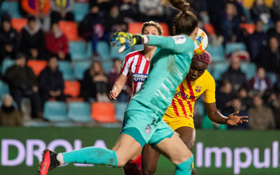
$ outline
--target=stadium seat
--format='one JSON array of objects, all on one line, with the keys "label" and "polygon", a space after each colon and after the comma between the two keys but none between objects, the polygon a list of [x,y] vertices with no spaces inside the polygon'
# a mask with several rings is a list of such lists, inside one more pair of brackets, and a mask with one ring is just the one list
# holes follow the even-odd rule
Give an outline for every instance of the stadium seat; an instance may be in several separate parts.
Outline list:
[{"label": "stadium seat", "polygon": [[167,24],[165,23],[159,23],[161,26],[163,30],[163,32],[162,36],[169,36],[169,28]]},{"label": "stadium seat", "polygon": [[2,75],[5,75],[5,73],[7,69],[15,64],[15,60],[9,59],[4,59],[2,63],[2,67],[1,72],[2,70]]},{"label": "stadium seat", "polygon": [[133,23],[128,23],[128,32],[132,34],[141,34],[142,24],[141,22],[131,22]]},{"label": "stadium seat", "polygon": [[143,50],[144,48],[144,46],[142,45],[134,45],[131,49],[132,52],[138,50]]},{"label": "stadium seat", "polygon": [[256,65],[253,63],[246,63],[242,62],[241,65],[241,71],[243,71],[246,75],[246,79],[249,80],[256,74]]},{"label": "stadium seat", "polygon": [[47,62],[43,60],[29,60],[27,63],[28,66],[32,68],[33,71],[36,76],[39,76],[42,70],[45,69],[46,65],[47,67]]},{"label": "stadium seat", "polygon": [[64,21],[60,21],[59,24],[60,28],[64,34],[65,34],[69,41],[76,41],[80,40],[79,36],[78,35],[78,31],[77,26],[75,22]]},{"label": "stadium seat", "polygon": [[109,51],[110,49],[108,43],[104,41],[101,41],[97,43],[97,51],[99,55],[103,60],[110,59]]},{"label": "stadium seat", "polygon": [[27,19],[25,18],[13,18],[11,21],[12,27],[17,30],[18,33],[20,33],[22,28],[27,24]]},{"label": "stadium seat", "polygon": [[44,105],[44,115],[43,113],[44,118],[49,120],[52,121],[67,121],[68,119],[67,120],[66,110],[66,106],[64,102],[53,102],[47,101]]},{"label": "stadium seat", "polygon": [[122,60],[125,59],[126,55],[130,52],[131,52],[131,48],[130,48],[127,50],[121,53],[118,53],[119,47],[111,47],[110,50],[110,58],[118,58]]},{"label": "stadium seat", "polygon": [[213,47],[213,46],[209,44],[207,48],[207,50],[210,54],[211,55],[211,59],[213,62],[218,61],[225,61],[224,50],[222,45]]},{"label": "stadium seat", "polygon": [[243,3],[243,6],[247,9],[251,9],[252,5],[253,7],[254,0],[243,0],[242,5]]},{"label": "stadium seat", "polygon": [[227,43],[226,46],[225,52],[226,52],[225,54],[227,55],[232,53],[236,51],[246,51],[246,49],[247,49],[245,44],[243,43]]},{"label": "stadium seat", "polygon": [[83,98],[75,97],[67,97],[66,100],[67,103],[72,102],[84,102],[84,99]]},{"label": "stadium seat", "polygon": [[86,122],[91,121],[90,111],[90,107],[88,103],[84,102],[70,102],[72,103],[68,103],[68,109],[69,107],[68,114],[68,118],[74,121],[79,122]]},{"label": "stadium seat", "polygon": [[252,19],[251,15],[250,10],[249,10],[243,6],[242,8],[245,15],[247,19],[247,23],[249,23],[253,22]]},{"label": "stadium seat", "polygon": [[205,107],[204,103],[198,102],[199,103],[195,103],[195,107],[197,111],[197,114],[201,116],[204,116],[205,112]]},{"label": "stadium seat", "polygon": [[270,84],[273,88],[274,85],[277,81],[277,77],[275,73],[267,72],[266,73],[266,77],[270,80]]},{"label": "stadium seat", "polygon": [[77,60],[88,59],[89,57],[88,58],[86,50],[86,46],[85,42],[81,41],[77,42],[69,42],[69,50],[72,60]]},{"label": "stadium seat", "polygon": [[206,33],[211,34],[215,34],[215,30],[213,26],[211,25],[213,24],[204,24],[204,26],[203,26],[206,32]]},{"label": "stadium seat", "polygon": [[74,77],[73,71],[71,65],[71,63],[67,61],[58,61],[58,68],[62,73],[64,81],[65,80],[72,80],[76,79]]},{"label": "stadium seat", "polygon": [[109,102],[94,102],[96,103],[92,103],[91,112],[91,117],[95,120],[101,123],[117,123],[117,121],[115,117],[115,111],[114,104]]},{"label": "stadium seat", "polygon": [[248,34],[252,35],[251,34],[255,31],[255,26],[256,25],[252,24],[241,23],[240,26],[240,28],[242,28],[246,30]]},{"label": "stadium seat", "polygon": [[78,97],[80,93],[80,83],[77,81],[65,81],[64,84],[65,85],[64,92],[65,95],[70,95],[72,97]]},{"label": "stadium seat", "polygon": [[58,122],[55,122],[54,125],[56,127],[68,127],[66,128],[70,127],[74,127],[75,125],[70,121],[65,121],[61,122],[62,121]]},{"label": "stadium seat", "polygon": [[[110,70],[111,69],[113,65],[112,61],[105,61],[107,62],[103,62],[102,64],[106,74],[109,74]],[[124,59],[124,58],[123,57],[123,59]]]},{"label": "stadium seat", "polygon": [[121,121],[121,123],[124,119],[124,114],[126,110],[127,106],[127,103],[123,102],[119,102],[121,103],[117,103],[115,109],[116,107],[116,116],[117,120]]},{"label": "stadium seat", "polygon": [[223,73],[226,72],[227,68],[228,70],[229,64],[227,63],[215,63],[213,69],[213,73],[212,75],[213,77],[216,81],[221,80],[222,76]]},{"label": "stadium seat", "polygon": [[74,75],[76,79],[81,80],[84,78],[84,73],[88,68],[89,70],[90,64],[91,66],[91,61],[86,61],[88,62],[79,62],[75,63],[74,68]]},{"label": "stadium seat", "polygon": [[12,18],[21,18],[21,16],[19,10],[19,4],[18,2],[8,1],[4,1],[1,6],[1,10],[6,11],[10,14],[8,15],[11,15]]},{"label": "stadium seat", "polygon": [[83,20],[86,15],[88,14],[89,10],[89,4],[85,3],[75,3],[74,6],[74,13],[75,21],[79,22]]},{"label": "stadium seat", "polygon": [[4,95],[9,94],[9,88],[8,84],[5,83],[0,80],[0,98],[6,96]]}]

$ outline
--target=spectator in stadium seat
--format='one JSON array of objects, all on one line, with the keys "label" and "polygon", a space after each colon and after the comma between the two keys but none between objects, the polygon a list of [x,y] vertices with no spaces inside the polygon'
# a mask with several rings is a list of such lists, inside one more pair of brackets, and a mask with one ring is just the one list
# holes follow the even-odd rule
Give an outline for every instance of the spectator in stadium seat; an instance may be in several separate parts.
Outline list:
[{"label": "spectator in stadium seat", "polygon": [[89,4],[91,9],[92,7],[97,5],[99,8],[101,15],[102,16],[109,13],[111,6],[112,3],[115,2],[113,3],[118,4],[120,3],[114,1],[119,1],[121,0],[89,0]]},{"label": "spectator in stadium seat", "polygon": [[0,109],[0,126],[6,127],[21,126],[22,126],[22,115],[18,110],[13,104],[13,99],[11,95],[5,95],[5,96],[2,101],[2,105]]},{"label": "spectator in stadium seat", "polygon": [[196,129],[201,129],[203,120],[203,117],[199,115],[196,108],[195,107],[193,112],[194,118],[193,116],[194,120],[194,124]]},{"label": "spectator in stadium seat", "polygon": [[241,87],[238,91],[237,93],[237,97],[241,100],[242,104],[242,109],[247,111],[251,106],[252,108],[252,103],[253,99],[248,95],[248,91],[246,87]]},{"label": "spectator in stadium seat", "polygon": [[230,0],[228,1],[234,4],[237,10],[237,12],[238,18],[241,23],[245,23],[247,22],[247,18],[243,10],[244,7],[243,6],[242,1],[244,0],[241,0],[241,3],[240,0]]},{"label": "spectator in stadium seat", "polygon": [[277,40],[277,38],[273,37],[269,39],[269,44],[267,47],[263,48],[261,53],[260,53],[258,58],[257,61],[257,65],[264,68],[266,72],[280,73],[280,59],[279,44]]},{"label": "spectator in stadium seat", "polygon": [[36,20],[34,16],[29,16],[27,25],[21,30],[21,43],[20,47],[22,52],[26,55],[28,59],[42,59],[43,55],[44,45],[44,34],[39,23]]},{"label": "spectator in stadium seat", "polygon": [[[104,22],[103,18],[101,18],[98,12],[99,12],[99,7],[96,5],[90,9],[90,13],[86,15],[84,19],[80,22],[79,27],[79,35],[85,39],[87,41],[92,41],[92,46],[93,54],[94,56],[98,56],[97,49],[97,44],[99,40],[103,37],[104,33]],[[107,39],[103,39],[109,41],[109,34]]]},{"label": "spectator in stadium seat", "polygon": [[163,17],[164,13],[164,9],[162,4],[162,0],[140,0],[138,1],[139,5],[139,13],[140,11],[139,20],[142,21],[151,21],[149,20],[156,21],[164,21]]},{"label": "spectator in stadium seat", "polygon": [[108,89],[108,79],[105,74],[105,72],[100,61],[93,61],[89,69],[85,71],[84,75],[84,79],[82,80],[81,87],[81,96],[87,101],[89,101],[90,98],[96,98],[98,102],[99,101],[109,101],[109,98],[107,97]]},{"label": "spectator in stadium seat", "polygon": [[[119,59],[114,59],[113,62],[113,66],[110,71],[108,79],[109,81],[109,89],[112,89],[121,72],[120,68],[122,63],[123,62]],[[130,77],[124,86],[122,90],[118,96],[116,100],[120,102],[127,102],[129,98],[129,96],[131,92],[131,87],[130,87],[132,83],[132,77]]]},{"label": "spectator in stadium seat", "polygon": [[221,15],[220,20],[220,29],[221,33],[224,38],[224,43],[231,42],[235,42],[237,41],[237,37],[239,33],[239,28],[240,22],[237,15],[237,11],[235,6],[231,3],[227,3],[225,10]]},{"label": "spectator in stadium seat", "polygon": [[73,12],[74,8],[74,4],[75,4],[74,0],[50,0],[51,12],[51,23],[56,23],[61,20],[74,21],[74,14]]},{"label": "spectator in stadium seat", "polygon": [[273,112],[276,124],[276,128],[279,129],[280,129],[280,94],[278,94],[278,96],[275,94],[274,93],[270,99],[271,99],[271,100]]},{"label": "spectator in stadium seat", "polygon": [[222,75],[222,80],[226,80],[230,82],[228,83],[231,83],[232,87],[234,93],[238,91],[242,86],[247,86],[247,82],[245,73],[242,72],[240,66],[240,61],[239,57],[234,54],[233,54],[230,60],[230,66],[226,72]]},{"label": "spectator in stadium seat", "polygon": [[276,20],[274,27],[270,29],[269,29],[267,33],[268,33],[269,38],[273,37],[277,38],[279,44],[280,42],[280,20],[278,20],[277,22]]},{"label": "spectator in stadium seat", "polygon": [[260,96],[256,96],[255,98],[254,96],[253,104],[254,106],[248,111],[249,121],[249,125],[250,129],[258,130],[262,130],[275,129],[275,122],[272,110],[270,108],[266,107],[263,105],[263,101]]},{"label": "spectator in stadium seat", "polygon": [[69,61],[71,61],[71,58],[69,52],[69,46],[67,37],[63,34],[59,27],[58,23],[53,23],[51,27],[51,31],[47,33],[46,34],[45,36],[46,48],[49,53],[52,54],[56,55],[58,59],[64,61],[64,60]]},{"label": "spectator in stadium seat", "polygon": [[223,113],[225,111],[231,106],[231,101],[234,97],[235,94],[234,94],[232,90],[232,86],[229,82],[225,80],[222,85],[216,92],[216,99],[217,109]]},{"label": "spectator in stadium seat", "polygon": [[228,0],[207,0],[207,10],[210,18],[210,22],[213,26],[215,30],[216,34],[220,35],[221,33],[220,25],[221,11],[225,10],[226,4]]},{"label": "spectator in stadium seat", "polygon": [[13,58],[15,57],[15,53],[18,51],[19,41],[19,37],[16,30],[12,28],[11,24],[11,20],[10,17],[6,16],[5,16],[1,19],[0,38],[0,64],[2,63],[3,59],[7,56],[9,56]]},{"label": "spectator in stadium seat", "polygon": [[22,97],[29,97],[31,101],[32,118],[40,118],[42,117],[42,113],[41,102],[40,97],[38,93],[38,88],[37,84],[36,77],[33,71],[30,67],[26,65],[26,60],[25,56],[21,53],[17,53],[16,58],[16,64],[7,69],[7,70],[4,77],[8,84],[9,85],[11,94],[15,101],[20,111],[21,109],[21,101]]},{"label": "spectator in stadium seat", "polygon": [[264,33],[263,29],[263,25],[262,21],[259,21],[255,22],[255,29],[254,33],[249,36],[248,39],[248,48],[251,58],[251,62],[256,62],[256,60],[262,48],[266,46],[267,44],[268,37],[266,33]]},{"label": "spectator in stadium seat", "polygon": [[272,10],[272,17],[273,21],[279,21],[280,19],[280,0],[274,0]]},{"label": "spectator in stadium seat", "polygon": [[[234,98],[231,102],[231,107],[230,105],[229,109],[223,114],[227,116],[237,111],[239,111],[238,116],[248,116],[248,115],[247,111],[246,111],[242,109],[242,103],[240,99],[236,98]],[[245,123],[239,124],[237,125],[239,126],[235,126],[227,125],[227,129],[237,130],[248,129],[248,124],[246,121]]]},{"label": "spectator in stadium seat", "polygon": [[125,16],[129,18],[135,19],[139,18],[137,16],[139,7],[137,1],[138,0],[124,0],[122,5],[120,7],[120,11],[122,11],[125,15]]},{"label": "spectator in stadium seat", "polygon": [[250,12],[253,20],[256,21],[260,20],[264,23],[266,24],[270,22],[271,17],[270,12],[270,10],[266,5],[264,1],[265,0],[255,0],[255,1],[252,8],[251,8]]},{"label": "spectator in stadium seat", "polygon": [[62,74],[58,69],[57,58],[54,56],[53,56],[49,58],[47,67],[40,73],[38,80],[39,91],[41,96],[42,101],[42,105],[44,105],[45,102],[51,98],[54,98],[59,101],[65,101],[66,98],[63,92],[64,88],[64,81],[62,75]]},{"label": "spectator in stadium seat", "polygon": [[269,80],[265,75],[265,69],[261,67],[259,67],[257,71],[255,76],[249,81],[249,89],[251,90],[258,91],[263,93],[265,91],[269,89],[271,89],[270,81]]}]

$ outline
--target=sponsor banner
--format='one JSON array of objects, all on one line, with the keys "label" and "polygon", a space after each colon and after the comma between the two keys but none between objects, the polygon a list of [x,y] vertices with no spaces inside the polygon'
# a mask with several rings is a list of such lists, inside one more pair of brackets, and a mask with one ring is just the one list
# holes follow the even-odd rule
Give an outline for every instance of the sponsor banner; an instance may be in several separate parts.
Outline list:
[{"label": "sponsor banner", "polygon": [[[267,131],[263,132],[253,131],[205,131],[197,130],[197,140],[195,148],[193,152],[195,156],[195,165],[199,174],[212,175],[230,175],[234,174],[247,175],[280,174],[279,159],[279,144],[280,140],[279,135],[280,131]],[[113,129],[103,128],[50,128],[0,128],[0,175],[14,175],[19,174],[24,175],[35,174],[38,164],[41,159],[42,152],[46,148],[60,152],[76,150],[88,146],[95,146],[107,148],[112,148],[120,133],[120,129],[112,128]],[[81,174],[85,175],[89,174],[108,175],[110,174],[119,175],[123,174],[123,170],[119,168],[109,168],[104,166],[100,166],[77,164],[70,164],[55,170],[50,174],[56,175],[61,174]],[[158,165],[157,174],[164,175],[169,175],[174,173],[174,166],[165,158],[161,158]]]}]

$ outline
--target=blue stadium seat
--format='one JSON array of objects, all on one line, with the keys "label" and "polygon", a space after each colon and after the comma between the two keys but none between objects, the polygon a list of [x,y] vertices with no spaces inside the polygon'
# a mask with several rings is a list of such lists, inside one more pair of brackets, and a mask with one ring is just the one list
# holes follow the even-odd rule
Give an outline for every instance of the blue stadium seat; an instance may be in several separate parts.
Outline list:
[{"label": "blue stadium seat", "polygon": [[256,74],[256,65],[253,63],[241,63],[241,71],[243,71],[246,75],[246,79],[249,80]]},{"label": "blue stadium seat", "polygon": [[218,61],[225,61],[224,50],[222,45],[214,47],[210,45],[208,45],[207,50],[210,54],[211,55],[211,59],[213,62]]},{"label": "blue stadium seat", "polygon": [[58,61],[58,67],[61,72],[62,72],[63,78],[65,80],[75,80],[73,72],[71,65],[71,63],[67,61]]},{"label": "blue stadium seat", "polygon": [[110,54],[109,50],[110,50],[108,43],[104,41],[101,41],[97,43],[97,51],[99,55],[103,60],[108,59],[110,59]]},{"label": "blue stadium seat", "polygon": [[125,51],[126,52],[118,53],[119,47],[111,47],[110,53],[110,57],[113,58],[118,58],[122,60],[125,59],[126,55],[130,52],[131,52],[131,48]]},{"label": "blue stadium seat", "polygon": [[102,63],[104,69],[107,75],[108,73],[109,75],[110,69],[111,69],[113,65],[112,61],[107,61]]},{"label": "blue stadium seat", "polygon": [[247,49],[245,44],[243,43],[228,43],[226,44],[226,48],[225,50],[226,54],[230,54],[236,51],[246,51],[246,49]]},{"label": "blue stadium seat", "polygon": [[90,108],[89,104],[85,102],[70,102],[68,108],[69,108],[68,113],[68,118],[74,121],[79,122],[86,122],[91,121]]},{"label": "blue stadium seat", "polygon": [[2,70],[1,68],[2,72],[2,75],[4,75],[7,69],[15,64],[15,61],[10,59],[4,59],[2,63]]},{"label": "blue stadium seat", "polygon": [[215,63],[213,69],[212,73],[213,71],[212,77],[213,75],[213,77],[216,81],[221,80],[222,76],[223,73],[226,72],[229,66],[229,64],[227,63]]},{"label": "blue stadium seat", "polygon": [[83,20],[86,15],[88,14],[89,10],[89,4],[85,3],[75,3],[74,6],[74,11],[75,21],[79,22]]},{"label": "blue stadium seat", "polygon": [[75,125],[70,121],[65,121],[61,122],[55,122],[55,125],[53,126],[58,127],[74,127]]},{"label": "blue stadium seat", "polygon": [[119,102],[121,103],[117,103],[115,108],[116,110],[116,116],[117,120],[118,120],[122,122],[124,118],[124,114],[126,110],[127,106],[127,103],[123,102]]},{"label": "blue stadium seat", "polygon": [[72,60],[78,60],[89,59],[88,54],[87,56],[86,44],[84,42],[80,41],[81,42],[69,42],[70,54],[72,58]]},{"label": "blue stadium seat", "polygon": [[79,62],[75,63],[74,70],[74,74],[76,79],[81,80],[84,78],[84,72],[90,67],[91,63],[91,61],[86,61],[88,62]]},{"label": "blue stadium seat", "polygon": [[19,3],[17,2],[8,1],[4,1],[1,6],[1,10],[7,11],[12,18],[21,18],[22,16],[20,15],[19,8]]},{"label": "blue stadium seat", "polygon": [[7,94],[9,94],[9,86],[5,83],[0,80],[0,97],[2,98]]},{"label": "blue stadium seat", "polygon": [[274,85],[277,81],[277,77],[275,73],[267,72],[266,71],[266,76],[270,81],[271,86],[275,86]]},{"label": "blue stadium seat", "polygon": [[144,46],[142,45],[134,45],[131,49],[131,51],[142,50],[144,49]]},{"label": "blue stadium seat", "polygon": [[64,102],[57,102],[47,101],[44,105],[44,115],[43,113],[44,118],[49,120],[52,121],[67,121],[68,119],[66,113],[66,106]]},{"label": "blue stadium seat", "polygon": [[195,103],[195,107],[197,111],[198,115],[203,116],[204,116],[205,112],[205,107],[204,103],[198,102],[199,103]]}]

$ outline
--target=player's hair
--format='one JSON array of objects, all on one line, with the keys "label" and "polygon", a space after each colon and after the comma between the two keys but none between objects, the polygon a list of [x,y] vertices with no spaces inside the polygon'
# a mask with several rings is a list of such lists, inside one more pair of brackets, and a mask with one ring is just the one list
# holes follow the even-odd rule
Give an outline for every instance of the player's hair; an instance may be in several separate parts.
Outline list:
[{"label": "player's hair", "polygon": [[160,24],[156,22],[152,21],[148,21],[150,22],[144,22],[142,25],[142,30],[141,31],[143,35],[145,28],[149,26],[153,26],[157,29],[160,36],[163,34],[163,30]]},{"label": "player's hair", "polygon": [[184,34],[189,35],[193,32],[198,25],[198,21],[197,18],[192,12],[188,11],[191,5],[184,0],[170,0],[170,3],[176,8],[181,11],[175,18],[174,22],[175,32],[176,35],[180,34]]},{"label": "player's hair", "polygon": [[205,52],[199,55],[195,55],[194,54],[193,59],[195,59],[202,62],[207,64],[208,66],[211,62],[211,56],[206,50]]}]

